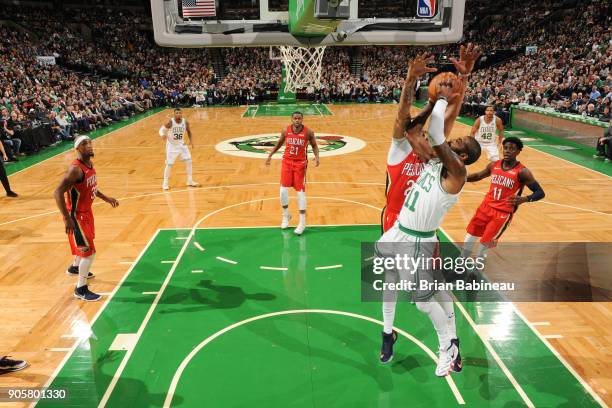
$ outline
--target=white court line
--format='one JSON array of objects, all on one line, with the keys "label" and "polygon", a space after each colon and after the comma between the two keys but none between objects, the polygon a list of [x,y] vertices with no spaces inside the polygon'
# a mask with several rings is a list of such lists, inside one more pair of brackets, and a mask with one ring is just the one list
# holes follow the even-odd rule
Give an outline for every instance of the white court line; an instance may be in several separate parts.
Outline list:
[{"label": "white court line", "polygon": [[599,403],[602,407],[607,408],[608,406],[602,399],[591,387],[573,368],[565,359],[564,357],[560,355],[556,349],[541,335],[525,317],[520,311],[516,305],[512,304],[514,311],[535,334],[548,348],[553,354],[580,383],[589,393],[597,403]]},{"label": "white court line", "polygon": [[233,260],[228,259],[218,256],[215,258],[217,259],[224,262],[232,264],[238,264],[238,262]]},{"label": "white court line", "polygon": [[608,175],[603,173],[589,168],[573,162],[566,160],[562,158],[546,152],[536,149],[533,148],[526,144],[525,143],[525,147],[531,148],[533,150],[537,152],[542,153],[555,158],[566,162],[578,167],[592,172],[605,177],[612,178],[612,177]]},{"label": "white court line", "polygon": [[[512,309],[516,314],[531,330],[549,350],[565,367],[577,380],[587,392],[591,395],[593,399],[603,407],[606,408],[608,407],[598,394],[594,392],[592,388],[573,368],[543,336],[538,331],[529,320],[527,320],[514,303],[508,302],[511,305]],[[440,231],[450,239],[453,244],[457,247],[456,243],[453,242],[450,235],[441,228]],[[464,311],[463,306],[459,309]],[[458,302],[454,303],[459,306]]]},{"label": "white court line", "polygon": [[327,266],[315,267],[315,270],[322,270],[333,269],[340,268],[344,265],[340,264],[335,265]]},{"label": "white court line", "polygon": [[[150,306],[137,332],[137,342],[138,342],[154,311],[171,279],[176,269],[186,250],[191,239],[195,236],[195,232],[199,225],[209,218],[225,210],[247,204],[258,203],[263,201],[278,200],[278,197],[272,197],[241,202],[223,207],[208,213],[196,222],[192,227],[189,234],[189,239],[185,241],[175,261],[167,275],[157,295]],[[105,407],[131,356],[136,347],[135,345],[134,349],[127,351],[119,365],[98,405],[99,408]],[[350,202],[359,204],[381,211],[380,208],[367,204],[341,198],[321,197],[311,197],[311,199],[315,198],[326,199],[337,201]]]},{"label": "white court line", "polygon": [[363,260],[365,261],[363,262],[367,262],[374,259],[375,257],[376,256],[372,256]]},{"label": "white court line", "polygon": [[156,295],[160,292],[142,292],[143,295]]},{"label": "white court line", "polygon": [[527,406],[531,408],[535,408],[535,406],[517,381],[501,359],[487,338],[482,333],[477,326],[460,302],[456,301],[454,302],[470,325],[481,340],[499,367],[509,380]]},{"label": "white court line", "polygon": [[[98,310],[89,324],[91,328],[93,327],[98,318],[110,303],[113,297],[127,278],[133,269],[134,265],[138,262],[150,246],[155,240],[159,234],[159,230],[157,230],[142,250],[136,259],[136,263],[129,268],[115,287],[108,299]],[[80,343],[77,341],[71,348],[71,350],[63,359],[42,388],[48,388],[72,355]],[[32,408],[36,406],[37,402],[33,402],[29,407]]]},{"label": "white court line", "polygon": [[550,326],[550,322],[544,321],[540,322],[531,322],[531,325],[534,326]]},{"label": "white court line", "polygon": [[[152,114],[148,116],[142,118],[134,122],[121,127],[117,129],[111,131],[92,140],[94,142],[95,142],[113,133],[127,128],[138,123],[140,123],[145,119],[147,119],[157,115],[167,110],[167,108],[158,112]],[[71,152],[71,149],[58,153],[48,158],[34,164],[25,168],[15,172],[8,176],[9,177],[22,172],[31,168],[39,165],[47,161],[57,157],[64,154]]]},{"label": "white court line", "polygon": [[164,264],[172,264],[176,261],[172,260],[162,260],[161,263]]},{"label": "white court line", "polygon": [[52,348],[48,349],[49,351],[54,352],[70,352],[72,351],[72,347],[68,348]]},{"label": "white court line", "polygon": [[[383,326],[383,322],[370,317],[353,313],[333,310],[311,309],[303,309],[299,310],[289,310],[265,314],[252,317],[233,324],[218,331],[207,338],[192,350],[183,360],[174,375],[162,407],[166,408],[171,406],[173,397],[181,377],[188,364],[202,348],[223,334],[233,329],[251,322],[281,315],[315,313],[341,315],[355,318],[371,322]],[[411,341],[415,344],[422,350],[437,364],[438,359],[435,353],[432,351],[419,340],[404,330],[394,327],[397,332]],[[445,378],[459,405],[464,405],[465,402],[458,389],[451,375],[445,376]]]},{"label": "white court line", "polygon": [[204,249],[198,242],[194,242],[194,246],[199,250],[203,252],[204,250]]},{"label": "white court line", "polygon": [[563,338],[563,335],[557,334],[552,334],[548,335],[543,335],[542,337],[546,339],[559,339]]},{"label": "white court line", "polygon": [[258,267],[263,270],[272,270],[287,271],[288,269],[289,268],[283,267],[275,267],[263,266]]},{"label": "white court line", "polygon": [[132,265],[135,263],[132,261],[120,261],[119,264],[126,265]]},{"label": "white court line", "polygon": [[[252,183],[244,184],[226,185],[202,187],[196,189],[190,188],[181,189],[151,193],[142,194],[133,196],[123,197],[118,199],[119,202],[149,197],[160,196],[171,194],[186,192],[200,192],[217,189],[230,188],[259,187],[267,185],[274,186],[278,186],[278,182],[269,182],[265,183]],[[49,211],[0,223],[0,226],[6,225],[39,217],[54,214],[59,214],[58,209]],[[344,181],[330,182],[321,182],[309,181],[308,184],[345,184],[368,185],[386,186],[384,183],[365,183]],[[93,206],[107,204],[100,200],[99,200],[93,203]],[[253,228],[251,227],[243,227],[246,228]]]},{"label": "white court line", "polygon": [[95,292],[101,296],[109,296],[113,293],[111,292]]},{"label": "white court line", "polygon": [[76,334],[64,334],[59,337],[63,338],[80,338],[80,336]]},{"label": "white court line", "polygon": [[181,240],[185,240],[189,237],[177,237],[174,239]]},{"label": "white court line", "polygon": [[205,271],[201,270],[193,270],[190,272],[195,273],[202,273]]}]

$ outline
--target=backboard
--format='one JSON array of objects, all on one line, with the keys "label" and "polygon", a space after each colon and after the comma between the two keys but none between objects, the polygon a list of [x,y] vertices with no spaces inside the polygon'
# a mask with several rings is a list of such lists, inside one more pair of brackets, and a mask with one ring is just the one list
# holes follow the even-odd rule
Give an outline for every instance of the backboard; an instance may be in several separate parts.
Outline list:
[{"label": "backboard", "polygon": [[440,44],[458,42],[462,39],[465,0],[397,0],[393,1],[345,0],[151,0],[152,16],[156,42],[161,46],[176,47],[232,47],[275,46],[283,45],[313,47],[317,46],[392,45]]}]

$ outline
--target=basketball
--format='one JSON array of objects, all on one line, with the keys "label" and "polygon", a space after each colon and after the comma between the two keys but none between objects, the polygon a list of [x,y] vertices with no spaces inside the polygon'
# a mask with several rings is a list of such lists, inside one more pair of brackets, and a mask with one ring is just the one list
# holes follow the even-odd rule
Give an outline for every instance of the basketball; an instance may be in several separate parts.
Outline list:
[{"label": "basketball", "polygon": [[439,83],[444,82],[449,82],[454,81],[458,79],[457,75],[451,72],[442,72],[437,75],[429,82],[428,89],[429,99],[435,101],[437,98],[437,87]]}]

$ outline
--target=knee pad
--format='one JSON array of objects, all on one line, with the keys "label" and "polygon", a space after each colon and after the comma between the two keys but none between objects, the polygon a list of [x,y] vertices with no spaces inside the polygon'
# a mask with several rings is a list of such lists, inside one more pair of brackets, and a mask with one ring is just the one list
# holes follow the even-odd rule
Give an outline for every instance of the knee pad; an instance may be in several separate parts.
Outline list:
[{"label": "knee pad", "polygon": [[289,202],[289,195],[288,188],[286,187],[281,186],[280,189],[280,201],[282,206],[288,206]]},{"label": "knee pad", "polygon": [[306,210],[306,195],[304,191],[301,191],[297,192],[299,210]]}]

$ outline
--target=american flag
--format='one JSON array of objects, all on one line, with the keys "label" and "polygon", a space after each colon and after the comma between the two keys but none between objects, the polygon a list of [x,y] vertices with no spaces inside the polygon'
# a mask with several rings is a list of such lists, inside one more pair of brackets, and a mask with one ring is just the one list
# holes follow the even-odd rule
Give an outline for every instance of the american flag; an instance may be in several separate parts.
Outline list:
[{"label": "american flag", "polygon": [[215,0],[182,0],[182,9],[184,18],[193,17],[212,17],[216,16]]}]

